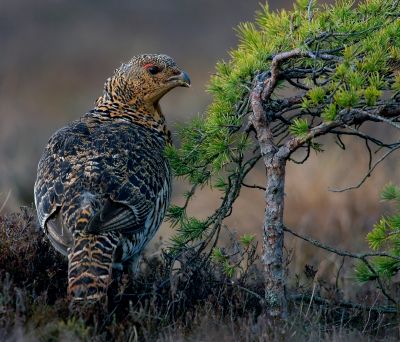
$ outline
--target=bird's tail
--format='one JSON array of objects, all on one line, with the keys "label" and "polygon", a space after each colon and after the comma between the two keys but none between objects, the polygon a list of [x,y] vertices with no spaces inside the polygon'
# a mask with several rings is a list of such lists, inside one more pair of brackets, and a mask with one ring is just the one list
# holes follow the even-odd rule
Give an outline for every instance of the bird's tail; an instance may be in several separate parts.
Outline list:
[{"label": "bird's tail", "polygon": [[95,302],[106,301],[107,290],[111,282],[113,260],[118,242],[118,236],[114,233],[95,234],[75,233],[73,246],[69,249],[68,256],[68,294],[73,303],[82,302]]}]

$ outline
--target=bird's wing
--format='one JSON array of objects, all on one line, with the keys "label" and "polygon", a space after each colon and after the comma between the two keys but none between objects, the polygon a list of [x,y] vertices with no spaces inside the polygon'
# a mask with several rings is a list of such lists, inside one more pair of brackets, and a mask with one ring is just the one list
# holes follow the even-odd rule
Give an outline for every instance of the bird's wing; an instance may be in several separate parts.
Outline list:
[{"label": "bird's wing", "polygon": [[103,206],[92,218],[89,222],[85,230],[90,233],[103,233],[113,231],[119,231],[125,233],[132,233],[144,229],[144,223],[151,210],[152,205],[139,197],[137,202],[133,204],[124,203],[115,201],[110,198],[107,198]]},{"label": "bird's wing", "polygon": [[[103,146],[107,146],[107,155],[113,158],[102,158],[100,168],[102,172],[98,179],[103,195],[108,197],[87,225],[86,231],[100,233],[114,231],[118,231],[122,233],[137,233],[141,231],[146,232],[156,221],[157,216],[169,198],[170,182],[169,166],[163,155],[163,143],[154,136],[152,132],[137,126],[114,123],[105,134],[107,138]],[[97,140],[101,140],[104,133],[101,133]]]},{"label": "bird's wing", "polygon": [[[117,231],[125,233],[144,231],[155,223],[154,216],[166,201],[169,187],[169,170],[163,154],[163,144],[146,129],[123,123],[116,123],[90,126],[84,121],[77,121],[56,133],[50,140],[39,164],[38,177],[35,187],[35,200],[41,226],[47,230],[59,226],[54,232],[61,230],[60,221],[71,233],[76,229],[94,233]],[[56,220],[47,227],[45,223],[54,217],[60,206],[62,220]],[[82,225],[77,229],[80,221]]]},{"label": "bird's wing", "polygon": [[34,197],[40,225],[43,229],[46,229],[46,222],[58,209],[61,206],[64,189],[64,183],[60,175],[69,171],[69,166],[60,152],[64,143],[65,137],[67,137],[70,131],[69,127],[64,127],[55,133],[49,140],[44,153],[39,161],[37,177],[34,188]]},{"label": "bird's wing", "polygon": [[49,217],[45,224],[47,235],[55,249],[61,253],[66,256],[68,255],[68,249],[72,244],[72,240],[73,240],[71,232],[67,229],[65,229],[62,219],[61,214],[59,209],[57,208],[56,212]]}]

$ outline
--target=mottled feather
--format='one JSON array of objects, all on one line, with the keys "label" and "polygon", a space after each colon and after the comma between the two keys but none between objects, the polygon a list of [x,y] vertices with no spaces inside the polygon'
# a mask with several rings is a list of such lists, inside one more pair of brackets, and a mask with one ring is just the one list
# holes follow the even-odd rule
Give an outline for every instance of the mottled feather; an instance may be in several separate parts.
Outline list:
[{"label": "mottled feather", "polygon": [[158,102],[163,95],[176,86],[188,86],[190,82],[188,76],[178,68],[170,57],[163,55],[142,55],[136,57],[116,70],[114,75],[106,81],[103,95],[96,102],[96,107],[57,132],[51,137],[39,162],[37,179],[35,185],[35,201],[40,223],[55,248],[69,258],[69,293],[74,300],[93,299],[97,300],[104,296],[111,281],[112,267],[128,266],[137,263],[138,256],[160,226],[169,202],[171,189],[171,175],[169,166],[164,154],[165,145],[170,143],[170,135]]}]

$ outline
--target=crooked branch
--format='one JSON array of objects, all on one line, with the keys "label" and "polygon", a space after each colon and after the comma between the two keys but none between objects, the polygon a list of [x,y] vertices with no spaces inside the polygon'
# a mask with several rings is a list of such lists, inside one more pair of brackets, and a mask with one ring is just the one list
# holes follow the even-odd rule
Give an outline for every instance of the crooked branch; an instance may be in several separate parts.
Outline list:
[{"label": "crooked branch", "polygon": [[[393,104],[383,105],[373,109],[369,110],[354,108],[356,109],[345,109],[338,113],[338,119],[330,122],[324,122],[310,129],[308,133],[300,137],[293,137],[285,143],[285,145],[281,147],[280,155],[288,157],[300,147],[315,138],[333,131],[337,128],[342,127],[347,127],[351,125],[359,125],[367,121],[378,121],[390,124],[400,129],[400,126],[389,119],[400,115],[400,103],[398,104]],[[381,159],[378,164],[382,161]]]},{"label": "crooked branch", "polygon": [[338,62],[342,61],[341,57],[332,54],[326,53],[322,53],[318,51],[303,51],[298,48],[290,51],[280,53],[274,56],[271,63],[270,78],[265,79],[261,97],[262,101],[268,101],[277,85],[277,81],[279,80],[281,75],[280,70],[280,65],[284,62],[290,59],[302,57],[308,57],[314,59],[330,60]]}]

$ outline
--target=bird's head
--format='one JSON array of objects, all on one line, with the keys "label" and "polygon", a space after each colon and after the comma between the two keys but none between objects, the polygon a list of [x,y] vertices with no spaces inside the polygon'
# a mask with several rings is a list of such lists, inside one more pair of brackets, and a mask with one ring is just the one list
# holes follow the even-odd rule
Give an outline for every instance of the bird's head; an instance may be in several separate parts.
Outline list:
[{"label": "bird's head", "polygon": [[129,106],[140,107],[158,106],[158,101],[168,92],[177,86],[186,87],[190,87],[190,79],[187,73],[178,68],[174,60],[170,57],[166,55],[156,54],[145,54],[133,57],[128,63],[123,64],[115,72],[113,76],[107,80],[103,97],[100,99],[116,102],[120,102]]}]

